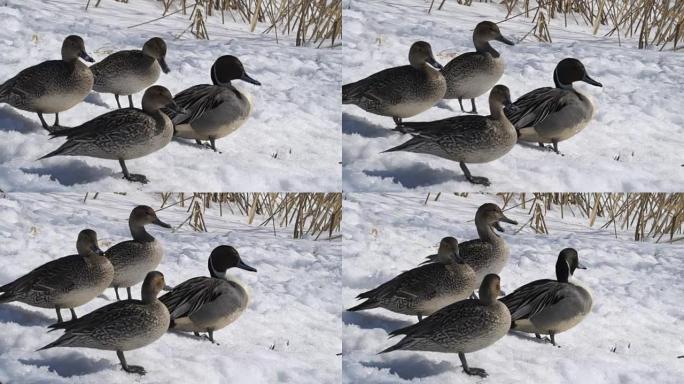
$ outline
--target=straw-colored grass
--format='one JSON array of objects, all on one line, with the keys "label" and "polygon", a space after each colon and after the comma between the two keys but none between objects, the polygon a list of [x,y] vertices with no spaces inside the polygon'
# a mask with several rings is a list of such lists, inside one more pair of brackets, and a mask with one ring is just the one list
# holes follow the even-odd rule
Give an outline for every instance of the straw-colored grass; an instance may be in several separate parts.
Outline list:
[{"label": "straw-colored grass", "polygon": [[[584,24],[593,34],[597,34],[601,25],[609,29],[605,36],[617,36],[619,44],[622,37],[638,38],[638,48],[653,48],[679,50],[684,32],[684,0],[616,0],[504,0],[500,2],[507,8],[506,20],[521,16],[532,19],[534,26],[527,35],[532,34],[542,41],[551,41],[551,33],[549,29],[549,19],[562,18],[565,25],[569,23]],[[469,6],[473,0],[455,0],[451,2]],[[437,10],[441,10],[447,0],[442,0]],[[432,10],[436,0],[432,0],[428,12]]]},{"label": "straw-colored grass", "polygon": [[[499,193],[498,196],[502,198],[502,209],[510,209],[517,207],[528,210],[529,218],[518,230],[528,226],[538,233],[545,234],[550,232],[546,219],[546,213],[550,210],[560,211],[561,218],[570,215],[587,219],[587,224],[592,227],[601,221],[601,228],[611,228],[617,235],[617,231],[633,231],[635,241],[645,241],[652,238],[657,242],[675,242],[684,240],[683,232],[684,222],[684,193]],[[425,204],[432,199],[429,193]],[[467,197],[467,193],[458,195]]]},{"label": "straw-colored grass", "polygon": [[188,217],[181,225],[188,225],[196,231],[207,231],[208,227],[205,221],[205,211],[210,210],[217,210],[220,217],[226,212],[245,216],[249,225],[257,223],[261,226],[271,225],[275,231],[276,227],[292,228],[293,238],[312,237],[316,239],[333,239],[339,237],[342,217],[342,201],[340,193],[190,193],[160,193],[160,200],[161,210],[176,205],[187,207]]},{"label": "straw-colored grass", "polygon": [[[307,45],[319,47],[328,46],[332,47],[339,46],[342,33],[342,23],[341,0],[164,0],[160,0],[163,6],[163,18],[180,12],[183,15],[187,15],[190,22],[189,27],[175,37],[180,38],[188,31],[198,39],[210,39],[205,23],[212,22],[219,22],[224,23],[227,18],[250,25],[250,31],[255,31],[259,22],[266,25],[261,33],[273,33],[278,41],[279,35],[295,35],[296,46],[303,46]],[[100,0],[95,5],[99,5]]]}]

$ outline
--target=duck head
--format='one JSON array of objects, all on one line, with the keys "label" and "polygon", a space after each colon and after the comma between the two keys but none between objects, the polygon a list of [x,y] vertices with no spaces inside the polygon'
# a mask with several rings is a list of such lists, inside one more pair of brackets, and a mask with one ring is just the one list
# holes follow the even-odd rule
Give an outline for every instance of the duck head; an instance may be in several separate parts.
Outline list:
[{"label": "duck head", "polygon": [[230,55],[225,55],[218,58],[212,66],[211,71],[211,78],[214,85],[230,85],[232,80],[240,80],[259,86],[262,84],[247,74],[242,63],[237,57]]},{"label": "duck head", "polygon": [[445,237],[441,240],[437,255],[440,262],[444,264],[453,264],[451,263],[463,264],[464,262],[459,254],[458,241],[453,237]]},{"label": "duck head", "polygon": [[152,224],[160,226],[166,228],[172,228],[169,224],[163,222],[157,217],[156,213],[152,207],[141,205],[136,207],[132,210],[129,218],[129,222],[133,225],[138,226],[143,226],[148,224]]},{"label": "duck head", "polygon": [[61,51],[62,59],[65,61],[72,62],[78,59],[79,57],[88,62],[94,62],[94,59],[88,55],[85,49],[85,45],[83,39],[79,36],[75,35],[71,35],[66,37],[62,45]]},{"label": "duck head", "polygon": [[419,69],[423,68],[426,63],[437,69],[443,69],[442,65],[435,60],[430,44],[424,41],[418,41],[413,43],[410,49],[409,54],[409,62],[412,67]]},{"label": "duck head", "polygon": [[142,285],[141,292],[142,302],[148,303],[156,299],[158,295],[166,285],[164,276],[161,272],[157,271],[152,271],[147,273]]},{"label": "duck head", "polygon": [[151,113],[165,107],[179,114],[187,113],[186,111],[178,106],[169,90],[165,87],[156,85],[148,88],[145,92],[142,99],[142,110],[148,113]]},{"label": "duck head", "polygon": [[252,272],[257,272],[257,270],[243,262],[238,252],[233,246],[222,245],[215,248],[212,252],[209,258],[208,265],[211,277],[225,279],[226,277],[226,271],[230,268],[238,268]]},{"label": "duck head", "polygon": [[572,83],[578,81],[582,81],[595,86],[602,87],[601,83],[593,79],[588,75],[584,66],[580,61],[574,58],[567,58],[560,61],[557,65],[554,71],[554,82],[557,88],[572,88]]},{"label": "duck head", "polygon": [[495,274],[487,274],[481,283],[478,293],[479,293],[479,299],[482,303],[486,305],[490,305],[496,302],[498,297],[501,293],[500,282],[500,277]]},{"label": "duck head", "polygon": [[478,229],[483,226],[490,226],[494,228],[500,232],[504,232],[503,228],[500,226],[500,222],[505,222],[510,224],[517,225],[517,222],[505,216],[503,212],[500,207],[495,204],[491,203],[486,203],[479,207],[476,213],[475,219],[476,225]]},{"label": "duck head", "polygon": [[153,58],[157,60],[160,66],[164,73],[169,73],[170,70],[165,61],[165,57],[167,49],[166,44],[164,40],[158,37],[155,37],[148,40],[143,46],[142,52],[146,55]]},{"label": "duck head", "polygon": [[560,253],[557,260],[556,266],[556,270],[557,280],[561,282],[568,282],[569,278],[574,275],[574,271],[577,269],[588,269],[584,265],[580,263],[578,258],[578,254],[576,250],[572,248],[564,248]]},{"label": "duck head", "polygon": [[473,33],[473,40],[475,47],[479,49],[485,47],[489,45],[489,41],[495,40],[503,43],[509,45],[513,46],[514,44],[512,41],[506,38],[502,35],[500,30],[497,24],[493,22],[489,21],[484,21],[479,23],[478,23]]},{"label": "duck head", "polygon": [[104,252],[99,248],[98,244],[97,235],[95,231],[90,229],[83,229],[79,234],[77,240],[76,246],[78,254],[83,257],[100,256],[104,255]]}]

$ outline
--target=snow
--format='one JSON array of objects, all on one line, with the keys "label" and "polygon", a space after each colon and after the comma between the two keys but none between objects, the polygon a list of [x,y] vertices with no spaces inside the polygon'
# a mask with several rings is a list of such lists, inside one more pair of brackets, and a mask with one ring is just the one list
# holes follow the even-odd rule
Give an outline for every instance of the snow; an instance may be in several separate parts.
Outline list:
[{"label": "snow", "polygon": [[[551,28],[552,43],[541,43],[531,36],[511,47],[494,41],[492,45],[502,54],[507,68],[499,83],[509,86],[513,100],[536,88],[553,85],[552,74],[557,62],[566,57],[576,57],[584,63],[590,76],[603,84],[603,89],[579,82],[575,87],[593,100],[597,111],[591,123],[578,135],[558,145],[564,156],[541,151],[533,145],[516,145],[508,154],[494,162],[469,166],[473,175],[489,177],[492,184],[489,188],[468,184],[456,163],[433,156],[401,152],[380,154],[385,150],[407,141],[411,136],[392,132],[394,125],[391,118],[370,114],[353,105],[345,105],[342,109],[343,151],[343,184],[346,191],[453,190],[523,191],[527,190],[568,191],[680,191],[684,185],[681,149],[684,145],[684,120],[681,113],[684,97],[681,86],[684,82],[684,55],[670,51],[638,50],[636,41],[623,39],[620,47],[616,38],[602,37],[608,31],[602,28],[596,37],[583,25],[576,25],[573,17],[568,17],[568,27],[564,26],[562,18],[553,20]],[[345,1],[343,8],[345,49],[342,64],[342,83],[354,82],[386,68],[407,64],[408,49],[415,40],[430,42],[438,60],[443,65],[459,54],[472,51],[472,31],[477,23],[484,20],[500,21],[505,18],[505,7],[497,3],[474,2],[469,8],[448,0],[443,10],[426,14],[430,1],[397,0],[390,2]],[[430,121],[461,114],[457,100],[444,100],[434,107],[405,121]],[[521,16],[499,24],[503,35],[517,42],[533,28],[532,21]],[[477,98],[478,111],[484,115],[489,114],[487,94]],[[463,103],[466,109],[470,109],[470,101]]]},{"label": "snow", "polygon": [[[61,157],[39,161],[35,160],[60,146],[62,139],[49,140],[36,115],[0,103],[0,189],[7,191],[54,191],[187,190],[188,185],[202,191],[337,191],[341,188],[340,113],[340,50],[294,46],[294,37],[285,37],[258,33],[266,27],[259,25],[255,33],[249,33],[247,25],[235,22],[226,13],[226,24],[222,25],[218,16],[207,22],[210,40],[197,40],[188,32],[175,39],[189,24],[188,16],[178,13],[158,21],[133,28],[128,27],[160,17],[163,10],[161,2],[150,0],[125,3],[106,1],[84,13],[84,0],[55,0],[37,1],[7,0],[0,5],[3,31],[0,35],[0,83],[14,76],[21,70],[46,60],[59,59],[62,40],[69,34],[81,34],[91,56],[98,60],[117,50],[140,49],[145,41],[154,35],[164,38],[168,47],[166,60],[172,72],[161,75],[157,83],[166,87],[174,94],[194,85],[210,82],[209,71],[215,59],[222,55],[231,54],[241,59],[248,74],[262,83],[261,88],[238,80],[235,85],[251,94],[254,102],[252,116],[237,132],[216,142],[221,154],[198,149],[191,140],[177,139],[161,150],[143,158],[126,162],[131,173],[144,173],[151,180],[148,185],[132,184],[122,179],[121,169],[116,161],[82,157]],[[77,125],[116,108],[114,95],[93,93],[84,102],[59,115],[61,124],[67,126]],[[142,93],[133,96],[135,105],[140,106]],[[55,115],[48,115],[47,122],[52,123]]]},{"label": "snow", "polygon": [[[509,292],[533,280],[555,277],[555,264],[559,251],[568,246],[578,250],[580,260],[589,269],[576,271],[575,278],[591,289],[594,303],[592,312],[577,326],[555,337],[561,349],[537,342],[531,334],[510,333],[488,348],[466,355],[470,366],[483,368],[491,375],[485,380],[465,375],[456,354],[399,351],[381,355],[376,354],[399,340],[386,338],[389,331],[415,323],[415,317],[402,315],[380,309],[343,313],[343,383],[381,383],[414,382],[428,383],[479,382],[534,383],[642,383],[682,383],[684,368],[677,356],[684,354],[684,336],[681,331],[684,312],[681,303],[684,245],[632,241],[632,231],[617,231],[617,239],[612,228],[600,229],[604,222],[599,218],[593,228],[588,227],[586,218],[574,217],[566,210],[564,220],[555,208],[546,213],[549,235],[535,234],[528,226],[516,233],[529,218],[528,209],[516,208],[505,211],[506,216],[520,222],[518,226],[502,224],[506,232],[502,234],[511,249],[508,265],[501,273],[502,290]],[[405,270],[416,267],[423,257],[435,252],[441,237],[452,235],[462,242],[477,237],[473,220],[477,207],[486,202],[501,204],[501,197],[487,194],[472,194],[466,198],[443,194],[438,201],[425,202],[426,193],[377,194],[346,194],[344,201],[342,299],[346,309],[358,303],[355,296],[388,280]]]},{"label": "snow", "polygon": [[[58,348],[39,352],[35,350],[56,339],[61,332],[47,333],[47,325],[56,322],[55,310],[36,308],[20,303],[0,304],[0,382],[5,383],[162,383],[194,382],[213,383],[339,383],[341,342],[339,241],[292,240],[291,228],[277,230],[274,238],[273,227],[246,226],[246,217],[227,214],[219,218],[218,209],[207,209],[206,214],[208,233],[193,232],[187,225],[177,228],[187,217],[187,207],[174,206],[157,212],[160,219],[172,225],[173,231],[152,225],[147,229],[164,245],[165,257],[159,267],[169,285],[176,285],[191,277],[208,275],[207,260],[212,249],[221,244],[233,245],[246,263],[256,268],[258,273],[229,269],[229,274],[241,280],[250,291],[251,302],[240,318],[214,335],[219,346],[194,339],[191,334],[169,333],[148,346],[126,353],[127,363],[145,366],[148,375],[140,377],[122,372],[115,352],[76,348]],[[74,253],[76,236],[82,228],[96,229],[102,249],[130,238],[127,222],[130,209],[139,204],[146,204],[159,209],[160,197],[150,194],[100,194],[96,200],[89,199],[83,204],[84,194],[9,194],[0,199],[0,260],[4,261],[0,275],[0,285],[7,283],[49,260]],[[107,289],[104,293],[83,307],[76,308],[77,315],[81,315],[115,301],[113,289]],[[134,298],[140,298],[140,284],[132,288]],[[62,311],[68,320],[68,311]]]}]

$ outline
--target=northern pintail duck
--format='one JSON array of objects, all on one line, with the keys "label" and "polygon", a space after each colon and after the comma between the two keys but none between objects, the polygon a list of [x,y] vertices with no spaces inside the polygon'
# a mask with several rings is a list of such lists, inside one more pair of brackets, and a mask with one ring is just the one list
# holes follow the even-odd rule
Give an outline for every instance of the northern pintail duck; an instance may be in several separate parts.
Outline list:
[{"label": "northern pintail duck", "polygon": [[154,37],[145,42],[142,50],[129,50],[116,52],[90,67],[95,77],[93,90],[102,93],[113,93],[120,109],[119,95],[127,95],[129,100],[129,107],[133,107],[132,95],[141,91],[154,84],[160,76],[160,68],[165,74],[170,71],[165,61],[167,48],[164,40],[158,37]]},{"label": "northern pintail duck", "polygon": [[64,257],[46,263],[14,281],[1,287],[0,303],[6,303],[16,301],[43,308],[55,308],[57,314],[58,322],[62,323],[61,309],[69,308],[73,319],[77,318],[74,308],[85,304],[104,291],[110,284],[114,275],[114,268],[98,246],[96,233],[92,230],[87,229],[80,232],[76,244],[78,254]]},{"label": "northern pintail duck", "polygon": [[367,299],[364,302],[347,310],[356,311],[381,307],[397,313],[417,316],[420,322],[423,316],[429,315],[445,306],[468,297],[477,286],[476,275],[472,268],[460,258],[458,242],[454,237],[446,237],[441,240],[435,263],[428,264],[406,271],[389,281],[370,291],[359,294],[356,299]]},{"label": "northern pintail duck", "polygon": [[573,278],[575,269],[587,269],[579,262],[577,250],[570,248],[566,248],[560,252],[556,265],[556,272],[557,280],[544,279],[531,282],[517,289],[510,294],[500,299],[509,309],[511,313],[511,330],[535,334],[537,338],[541,338],[539,334],[549,334],[551,343],[555,346],[555,335],[571,328],[581,322],[592,309],[592,296],[590,291]]},{"label": "northern pintail duck", "polygon": [[55,121],[54,126],[59,126],[59,118],[58,113],[69,109],[84,100],[93,87],[94,77],[89,67],[79,61],[79,57],[88,62],[94,61],[86,52],[83,39],[75,35],[69,35],[63,42],[61,50],[62,60],[55,60],[47,61],[23,70],[0,86],[0,103],[6,103],[18,109],[37,113],[43,127],[47,130],[52,130],[43,117],[43,113],[55,113]]},{"label": "northern pintail duck", "polygon": [[486,163],[502,157],[512,149],[517,141],[517,133],[511,122],[507,119],[503,111],[504,106],[511,103],[509,89],[502,85],[497,85],[492,90],[489,97],[490,109],[492,114],[488,116],[465,115],[429,122],[404,122],[395,129],[410,134],[414,137],[407,142],[383,152],[405,151],[428,154],[459,162],[461,168],[467,180],[474,184],[490,185],[489,179],[485,177],[472,176],[466,165],[468,163]]},{"label": "northern pintail duck", "polygon": [[401,124],[401,119],[416,115],[432,107],[444,96],[447,86],[443,75],[430,66],[441,70],[442,66],[435,60],[430,44],[423,41],[417,41],[410,47],[409,58],[410,65],[386,69],[354,83],[343,85],[342,94],[342,104],[354,104],[368,112],[384,116],[391,116],[397,124]]},{"label": "northern pintail duck", "polygon": [[145,230],[145,225],[152,224],[166,228],[172,228],[169,224],[161,221],[150,206],[141,205],[134,207],[129,216],[129,228],[133,239],[115,244],[105,252],[105,256],[110,260],[114,267],[114,277],[110,286],[114,288],[117,300],[120,300],[118,288],[126,288],[129,300],[131,298],[131,291],[130,287],[143,281],[147,273],[155,269],[161,261],[164,253],[162,244]]},{"label": "northern pintail duck", "polygon": [[[501,209],[495,204],[491,203],[487,203],[480,206],[476,212],[475,219],[475,224],[479,238],[460,243],[459,248],[460,257],[475,271],[476,277],[476,284],[482,281],[485,275],[493,273],[499,275],[507,263],[510,251],[506,241],[494,231],[505,232],[499,222],[505,222],[510,224],[517,225],[517,222],[505,216]],[[427,262],[432,262],[436,261],[436,256],[432,255],[427,258]]]},{"label": "northern pintail duck", "polygon": [[475,98],[484,94],[496,84],[503,74],[505,64],[499,53],[488,43],[493,40],[499,41],[509,45],[515,44],[503,36],[496,24],[490,21],[483,21],[478,24],[473,33],[473,40],[476,51],[462,54],[448,62],[441,71],[447,81],[447,89],[444,99],[458,99],[461,110],[465,112],[462,103],[462,99],[471,99],[472,108],[471,113],[477,113]]},{"label": "northern pintail duck", "polygon": [[78,319],[56,324],[50,326],[51,330],[64,329],[65,333],[57,340],[39,349],[43,350],[55,347],[74,347],[116,351],[117,355],[124,371],[143,375],[147,372],[142,366],[128,365],[123,352],[141,348],[157,340],[167,331],[170,321],[170,315],[165,305],[158,300],[157,296],[165,285],[163,274],[157,271],[151,271],[146,275],[141,292],[142,300],[126,300],[113,303],[100,308]]},{"label": "northern pintail duck", "polygon": [[558,154],[558,142],[569,139],[584,129],[594,115],[594,108],[590,99],[573,88],[573,82],[582,81],[595,86],[602,87],[601,83],[597,82],[588,75],[584,66],[579,60],[572,58],[567,58],[560,61],[554,71],[554,78],[555,88],[545,87],[536,89],[524,95],[514,102],[512,107],[505,110],[506,115],[519,132],[519,141],[538,142],[540,147],[544,147],[544,143],[551,143],[554,151]]},{"label": "northern pintail duck", "polygon": [[209,140],[210,148],[217,152],[215,141],[232,133],[242,126],[251,114],[252,108],[251,96],[246,92],[235,87],[231,84],[231,80],[241,80],[258,86],[262,84],[251,77],[246,73],[240,60],[234,56],[227,55],[219,57],[211,68],[211,77],[213,85],[206,84],[196,85],[176,94],[174,99],[179,107],[183,108],[188,112],[180,114],[170,111],[168,113],[175,125],[175,136],[196,140],[197,144],[202,145],[202,140]]},{"label": "northern pintail duck", "polygon": [[464,372],[470,375],[487,376],[486,370],[479,368],[469,367],[466,360],[465,354],[477,351],[491,345],[504,336],[507,332],[510,325],[511,316],[507,307],[497,299],[500,289],[500,277],[494,274],[489,274],[483,280],[479,289],[479,299],[468,299],[454,303],[443,308],[416,324],[391,332],[389,336],[406,335],[403,339],[396,344],[379,353],[383,353],[400,350],[424,351],[450,353],[458,353]]},{"label": "northern pintail duck", "polygon": [[236,249],[231,246],[222,245],[214,249],[209,257],[208,266],[210,277],[196,277],[179,284],[159,299],[167,306],[171,315],[171,321],[170,328],[180,331],[193,332],[198,337],[200,332],[208,332],[207,339],[214,343],[213,332],[222,329],[237,319],[246,308],[249,302],[249,294],[239,281],[226,274],[227,270],[234,267],[253,272],[258,271],[242,261]]},{"label": "northern pintail duck", "polygon": [[51,133],[52,137],[66,137],[66,142],[56,150],[42,157],[41,159],[57,156],[86,156],[114,160],[118,160],[122,170],[124,179],[134,182],[148,183],[147,178],[141,174],[129,174],[125,161],[145,156],[161,149],[171,141],[173,134],[173,124],[168,116],[160,110],[163,106],[177,107],[168,89],[161,86],[154,86],[147,89],[142,99],[142,110],[134,108],[127,108],[112,111],[99,116],[77,127],[62,130]]}]

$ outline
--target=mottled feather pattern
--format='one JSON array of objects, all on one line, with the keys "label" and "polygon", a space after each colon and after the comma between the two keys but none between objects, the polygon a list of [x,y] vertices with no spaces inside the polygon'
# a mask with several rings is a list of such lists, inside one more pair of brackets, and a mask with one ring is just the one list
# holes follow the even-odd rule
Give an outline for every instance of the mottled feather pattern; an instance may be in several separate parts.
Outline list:
[{"label": "mottled feather pattern", "polygon": [[[146,55],[140,50],[128,50],[116,52],[108,56],[103,60],[90,66],[95,78],[93,89],[98,92],[108,92],[113,88],[117,88],[122,76],[143,77],[151,76],[155,72],[156,59]],[[154,81],[148,84],[140,84],[139,91],[152,84]]]},{"label": "mottled feather pattern", "polygon": [[220,288],[225,285],[229,285],[229,281],[207,277],[195,277],[184,282],[175,287],[172,291],[159,298],[168,307],[172,319],[190,316],[205,304],[208,304],[215,300],[222,292]]},{"label": "mottled feather pattern", "polygon": [[503,109],[506,115],[513,125],[517,128],[533,127],[541,122],[550,114],[558,111],[562,109],[566,103],[564,98],[570,93],[576,94],[581,98],[583,97],[574,91],[557,88],[543,87],[529,92],[521,97],[513,103],[514,108],[509,108]]},{"label": "mottled feather pattern", "polygon": [[555,280],[544,279],[535,281],[520,287],[510,294],[500,299],[510,310],[512,321],[523,319],[527,319],[540,312],[544,309],[560,301],[565,297],[564,291],[568,284],[559,282]]},{"label": "mottled feather pattern", "polygon": [[[174,99],[178,106],[188,111],[183,114],[178,114],[168,109],[162,110],[168,114],[176,125],[183,124],[190,124],[194,121],[202,117],[207,112],[212,110],[223,103],[228,102],[234,104],[238,107],[237,111],[243,108],[239,108],[243,103],[243,97],[240,92],[231,85],[220,85],[200,84],[189,88],[177,94]],[[232,116],[226,116],[227,121],[234,117]]]},{"label": "mottled feather pattern", "polygon": [[[472,81],[479,82],[484,81],[483,76],[487,77],[487,84],[478,85],[483,89],[491,89],[501,77],[504,68],[502,59],[492,57],[490,53],[468,52],[458,56],[445,65],[441,72],[445,78],[447,83],[447,90],[444,99],[451,99],[463,97],[464,89],[472,87]],[[476,97],[480,95],[466,95],[469,97]]]}]

